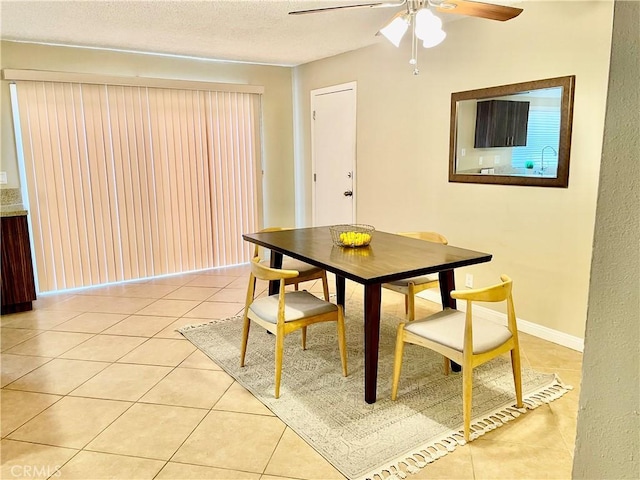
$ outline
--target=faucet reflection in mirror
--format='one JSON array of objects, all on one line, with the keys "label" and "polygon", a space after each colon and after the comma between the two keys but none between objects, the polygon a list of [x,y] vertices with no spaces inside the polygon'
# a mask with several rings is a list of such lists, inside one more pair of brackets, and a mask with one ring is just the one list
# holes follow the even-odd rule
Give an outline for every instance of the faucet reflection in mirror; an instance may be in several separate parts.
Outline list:
[{"label": "faucet reflection in mirror", "polygon": [[544,157],[545,151],[546,149],[550,149],[554,152],[553,153],[557,158],[557,151],[550,145],[546,145],[542,150],[541,156],[541,160],[540,175],[544,175],[545,166],[544,161]]}]

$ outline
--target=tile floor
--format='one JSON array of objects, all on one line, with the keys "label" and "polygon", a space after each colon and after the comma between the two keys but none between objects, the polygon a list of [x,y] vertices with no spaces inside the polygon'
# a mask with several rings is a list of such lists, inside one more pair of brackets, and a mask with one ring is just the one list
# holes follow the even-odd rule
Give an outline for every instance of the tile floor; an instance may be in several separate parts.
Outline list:
[{"label": "tile floor", "polygon": [[[344,477],[249,393],[174,330],[180,326],[236,315],[243,307],[248,271],[246,265],[138,282],[87,289],[66,294],[40,296],[31,312],[1,316],[1,478],[126,479],[339,479]],[[541,371],[555,372],[575,389],[549,405],[545,405],[434,462],[408,479],[439,478],[462,479],[571,479],[582,354],[524,334],[521,338],[523,363]],[[392,292],[383,291],[383,309],[402,315],[404,298]],[[437,305],[418,299],[418,315],[433,311]],[[348,282],[347,296],[362,297],[362,287]],[[321,295],[321,286],[318,282],[304,287]]]}]

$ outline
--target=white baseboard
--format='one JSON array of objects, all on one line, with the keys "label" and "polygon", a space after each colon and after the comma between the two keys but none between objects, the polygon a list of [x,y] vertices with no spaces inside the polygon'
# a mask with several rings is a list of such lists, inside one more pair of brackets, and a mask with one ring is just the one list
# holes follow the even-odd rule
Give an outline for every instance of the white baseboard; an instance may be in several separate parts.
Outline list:
[{"label": "white baseboard", "polygon": [[[584,340],[580,338],[519,318],[517,320],[519,331],[557,344],[580,352],[584,351]],[[506,314],[481,306],[474,306],[474,312],[477,308],[486,319],[502,325],[507,325],[507,319]],[[439,292],[435,290],[426,290],[417,294],[416,296],[436,303],[441,304],[441,300]],[[465,302],[458,302],[458,310],[465,311],[466,307]]]}]

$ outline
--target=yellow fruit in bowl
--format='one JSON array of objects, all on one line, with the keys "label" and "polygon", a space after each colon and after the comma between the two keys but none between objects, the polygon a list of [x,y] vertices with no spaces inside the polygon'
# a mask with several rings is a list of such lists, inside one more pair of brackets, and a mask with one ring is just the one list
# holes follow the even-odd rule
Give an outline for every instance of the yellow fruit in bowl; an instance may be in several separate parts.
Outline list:
[{"label": "yellow fruit in bowl", "polygon": [[371,235],[370,233],[354,231],[344,231],[338,234],[334,237],[337,243],[342,246],[355,247],[365,246],[369,244],[371,240]]}]

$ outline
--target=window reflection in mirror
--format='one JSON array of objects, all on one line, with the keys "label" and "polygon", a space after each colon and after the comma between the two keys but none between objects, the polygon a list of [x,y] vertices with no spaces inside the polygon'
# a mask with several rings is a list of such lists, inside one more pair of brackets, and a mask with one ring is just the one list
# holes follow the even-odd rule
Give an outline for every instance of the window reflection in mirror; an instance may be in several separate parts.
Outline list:
[{"label": "window reflection in mirror", "polygon": [[457,93],[452,94],[452,111],[449,180],[455,182],[488,183],[564,187],[568,186],[568,176],[574,77],[572,76]]}]

